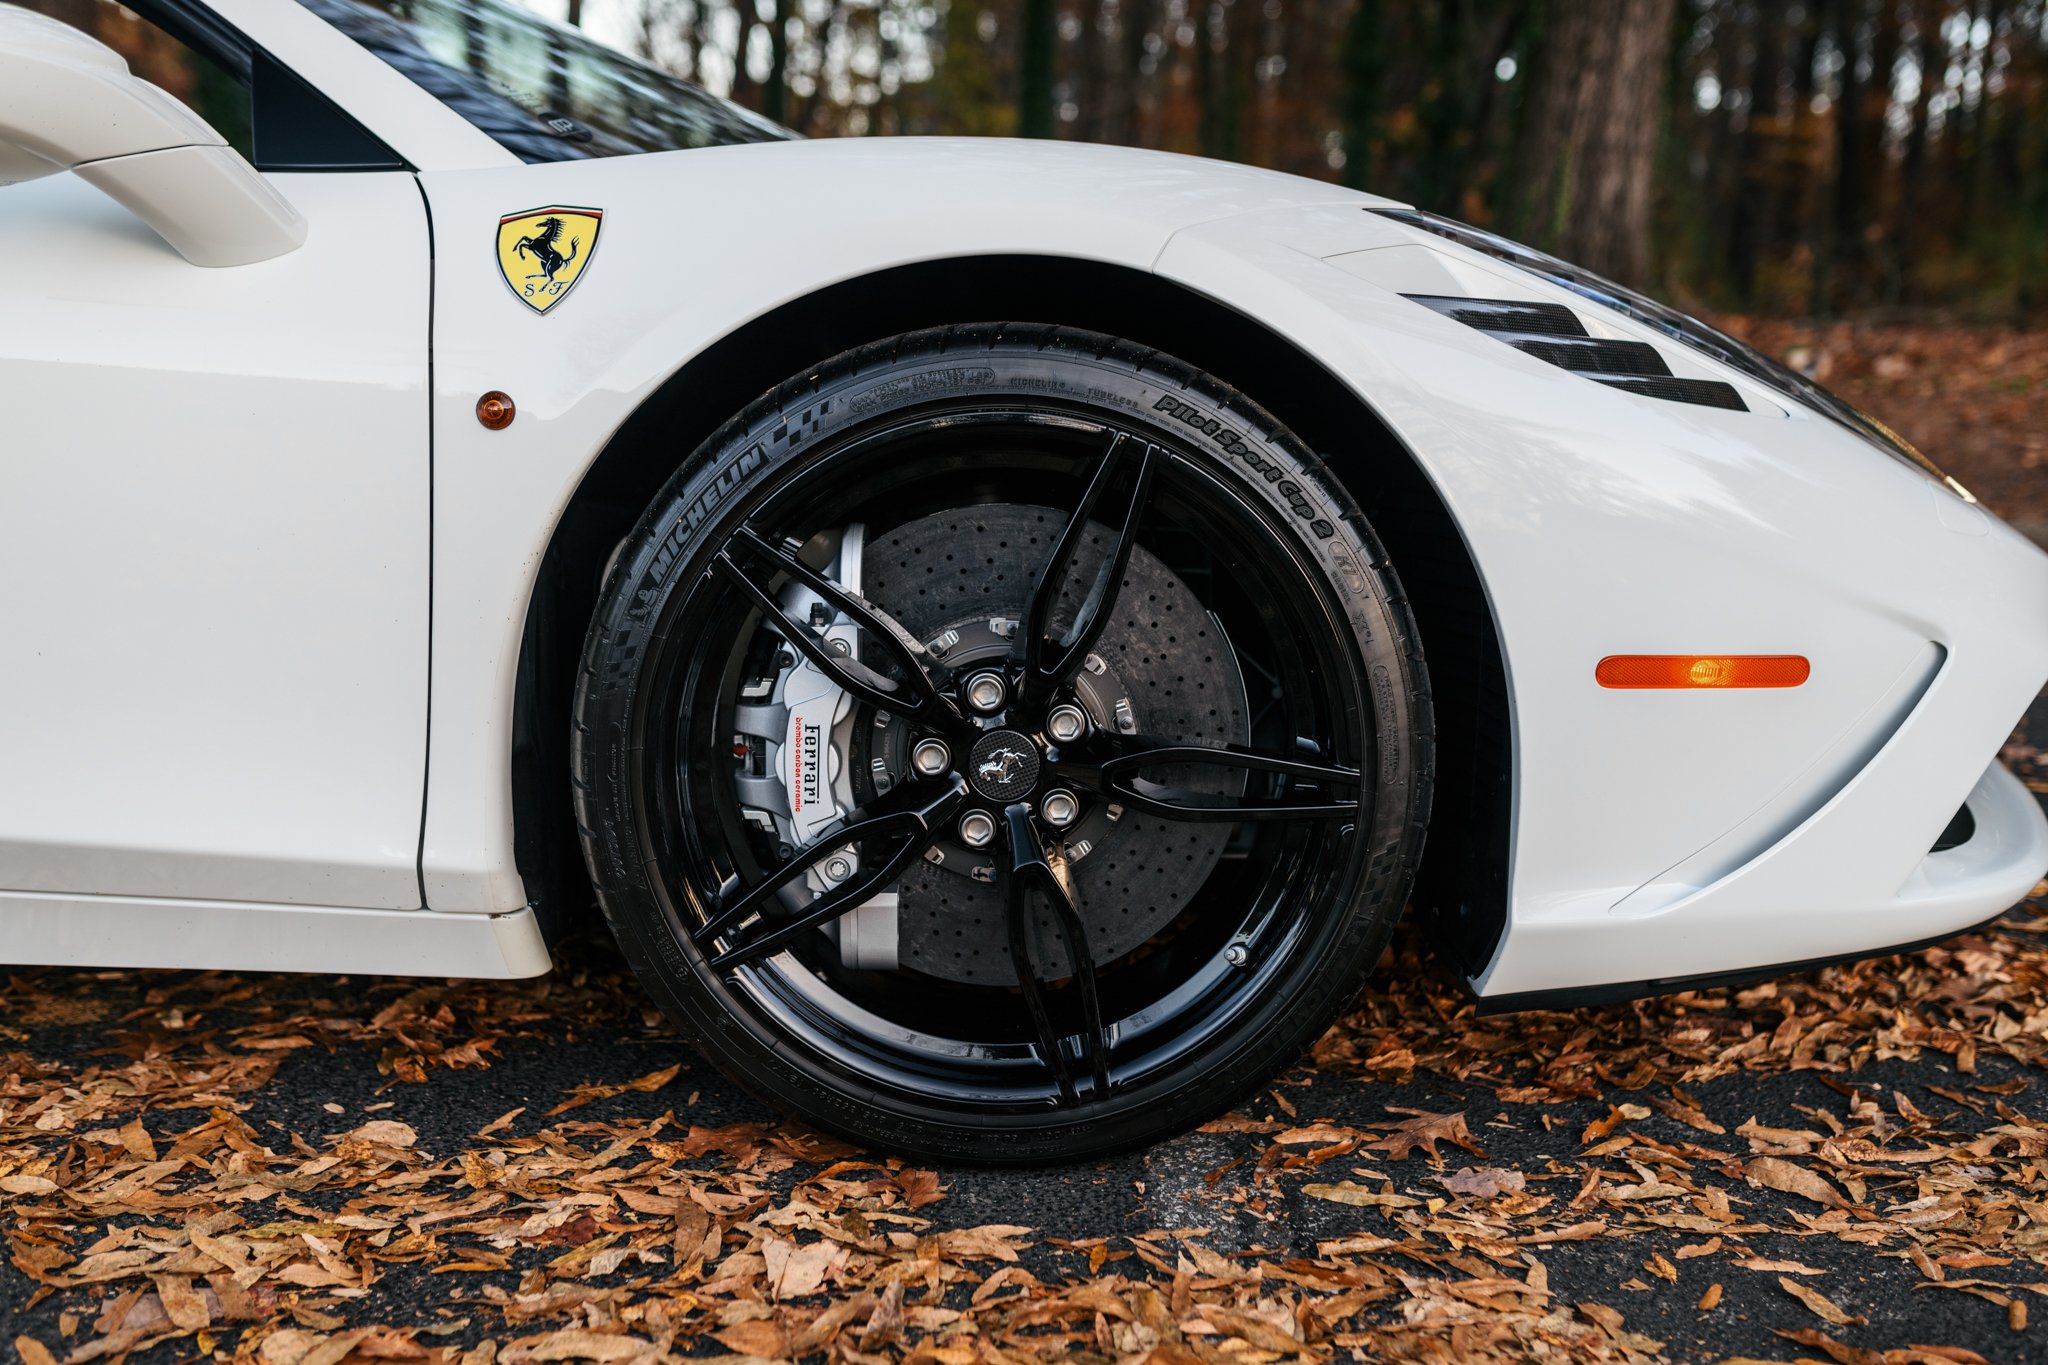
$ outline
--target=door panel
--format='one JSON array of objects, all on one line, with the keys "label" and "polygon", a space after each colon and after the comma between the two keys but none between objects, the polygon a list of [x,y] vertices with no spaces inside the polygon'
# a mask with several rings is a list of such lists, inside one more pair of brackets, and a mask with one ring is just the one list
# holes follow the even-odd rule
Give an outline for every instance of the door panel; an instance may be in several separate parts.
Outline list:
[{"label": "door panel", "polygon": [[303,249],[262,264],[212,271],[187,264],[121,207],[69,174],[0,189],[0,242],[12,267],[0,292],[0,778],[0,890],[415,908],[426,738],[430,473],[426,384],[430,262],[423,202],[410,174],[272,175],[312,227]]}]

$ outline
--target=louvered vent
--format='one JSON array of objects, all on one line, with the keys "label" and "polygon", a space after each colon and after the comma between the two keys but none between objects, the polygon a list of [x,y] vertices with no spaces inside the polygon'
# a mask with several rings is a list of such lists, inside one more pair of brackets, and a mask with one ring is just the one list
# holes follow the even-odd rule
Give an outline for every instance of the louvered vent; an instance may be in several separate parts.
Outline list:
[{"label": "louvered vent", "polygon": [[1737,390],[1726,382],[1676,377],[1658,349],[1644,342],[1593,338],[1570,308],[1557,304],[1408,294],[1410,300],[1507,343],[1535,357],[1590,379],[1649,397],[1740,411],[1749,410]]}]

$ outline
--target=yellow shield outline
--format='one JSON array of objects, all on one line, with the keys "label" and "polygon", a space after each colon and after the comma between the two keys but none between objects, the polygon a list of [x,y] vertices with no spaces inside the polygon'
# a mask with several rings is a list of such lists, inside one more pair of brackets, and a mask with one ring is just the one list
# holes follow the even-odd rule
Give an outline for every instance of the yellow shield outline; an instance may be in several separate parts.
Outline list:
[{"label": "yellow shield outline", "polygon": [[[544,315],[561,302],[581,279],[596,251],[605,213],[596,207],[550,205],[501,216],[497,225],[496,252],[500,275],[516,299],[538,314]],[[547,235],[542,225],[549,218],[560,222],[553,241],[539,241]],[[564,251],[563,238],[571,245]]]}]

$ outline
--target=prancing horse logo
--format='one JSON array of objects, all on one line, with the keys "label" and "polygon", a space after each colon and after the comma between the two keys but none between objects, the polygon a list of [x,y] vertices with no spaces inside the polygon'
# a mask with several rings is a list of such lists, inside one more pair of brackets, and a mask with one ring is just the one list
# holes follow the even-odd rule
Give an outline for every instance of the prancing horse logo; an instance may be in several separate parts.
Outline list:
[{"label": "prancing horse logo", "polygon": [[[580,245],[580,238],[572,237],[567,255],[560,251],[557,245],[565,226],[562,218],[550,216],[540,221],[535,235],[521,237],[514,245],[515,253],[524,259],[530,249],[548,281],[553,282],[559,270],[575,261]],[[541,278],[539,275],[528,275],[529,279]]]},{"label": "prancing horse logo", "polygon": [[595,251],[605,215],[601,209],[553,205],[505,216],[498,222],[497,251],[501,275],[517,297],[537,312],[545,312],[562,299],[577,282]]},{"label": "prancing horse logo", "polygon": [[981,762],[976,769],[979,778],[992,785],[1005,785],[1012,779],[1020,765],[1024,763],[1029,754],[1013,749],[1003,749]]},{"label": "prancing horse logo", "polygon": [[992,801],[1007,802],[1019,799],[1031,791],[1039,776],[1040,762],[1038,750],[1029,737],[1016,731],[1003,730],[983,733],[968,757],[970,784],[979,795]]}]

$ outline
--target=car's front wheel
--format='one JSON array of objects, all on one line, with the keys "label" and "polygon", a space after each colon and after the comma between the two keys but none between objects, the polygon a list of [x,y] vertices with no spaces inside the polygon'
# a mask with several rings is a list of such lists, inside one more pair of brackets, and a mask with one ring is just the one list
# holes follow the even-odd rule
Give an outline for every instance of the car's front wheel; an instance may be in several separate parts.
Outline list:
[{"label": "car's front wheel", "polygon": [[1316,457],[1243,396],[1172,360],[1106,338],[1034,326],[982,326],[916,334],[854,351],[781,385],[690,456],[617,556],[588,638],[576,703],[578,803],[587,857],[614,931],[653,995],[726,1072],[803,1119],[888,1149],[948,1160],[1013,1162],[1082,1157],[1176,1132],[1235,1101],[1294,1059],[1345,1005],[1387,941],[1419,855],[1430,780],[1430,715],[1416,634],[1365,519]]}]

